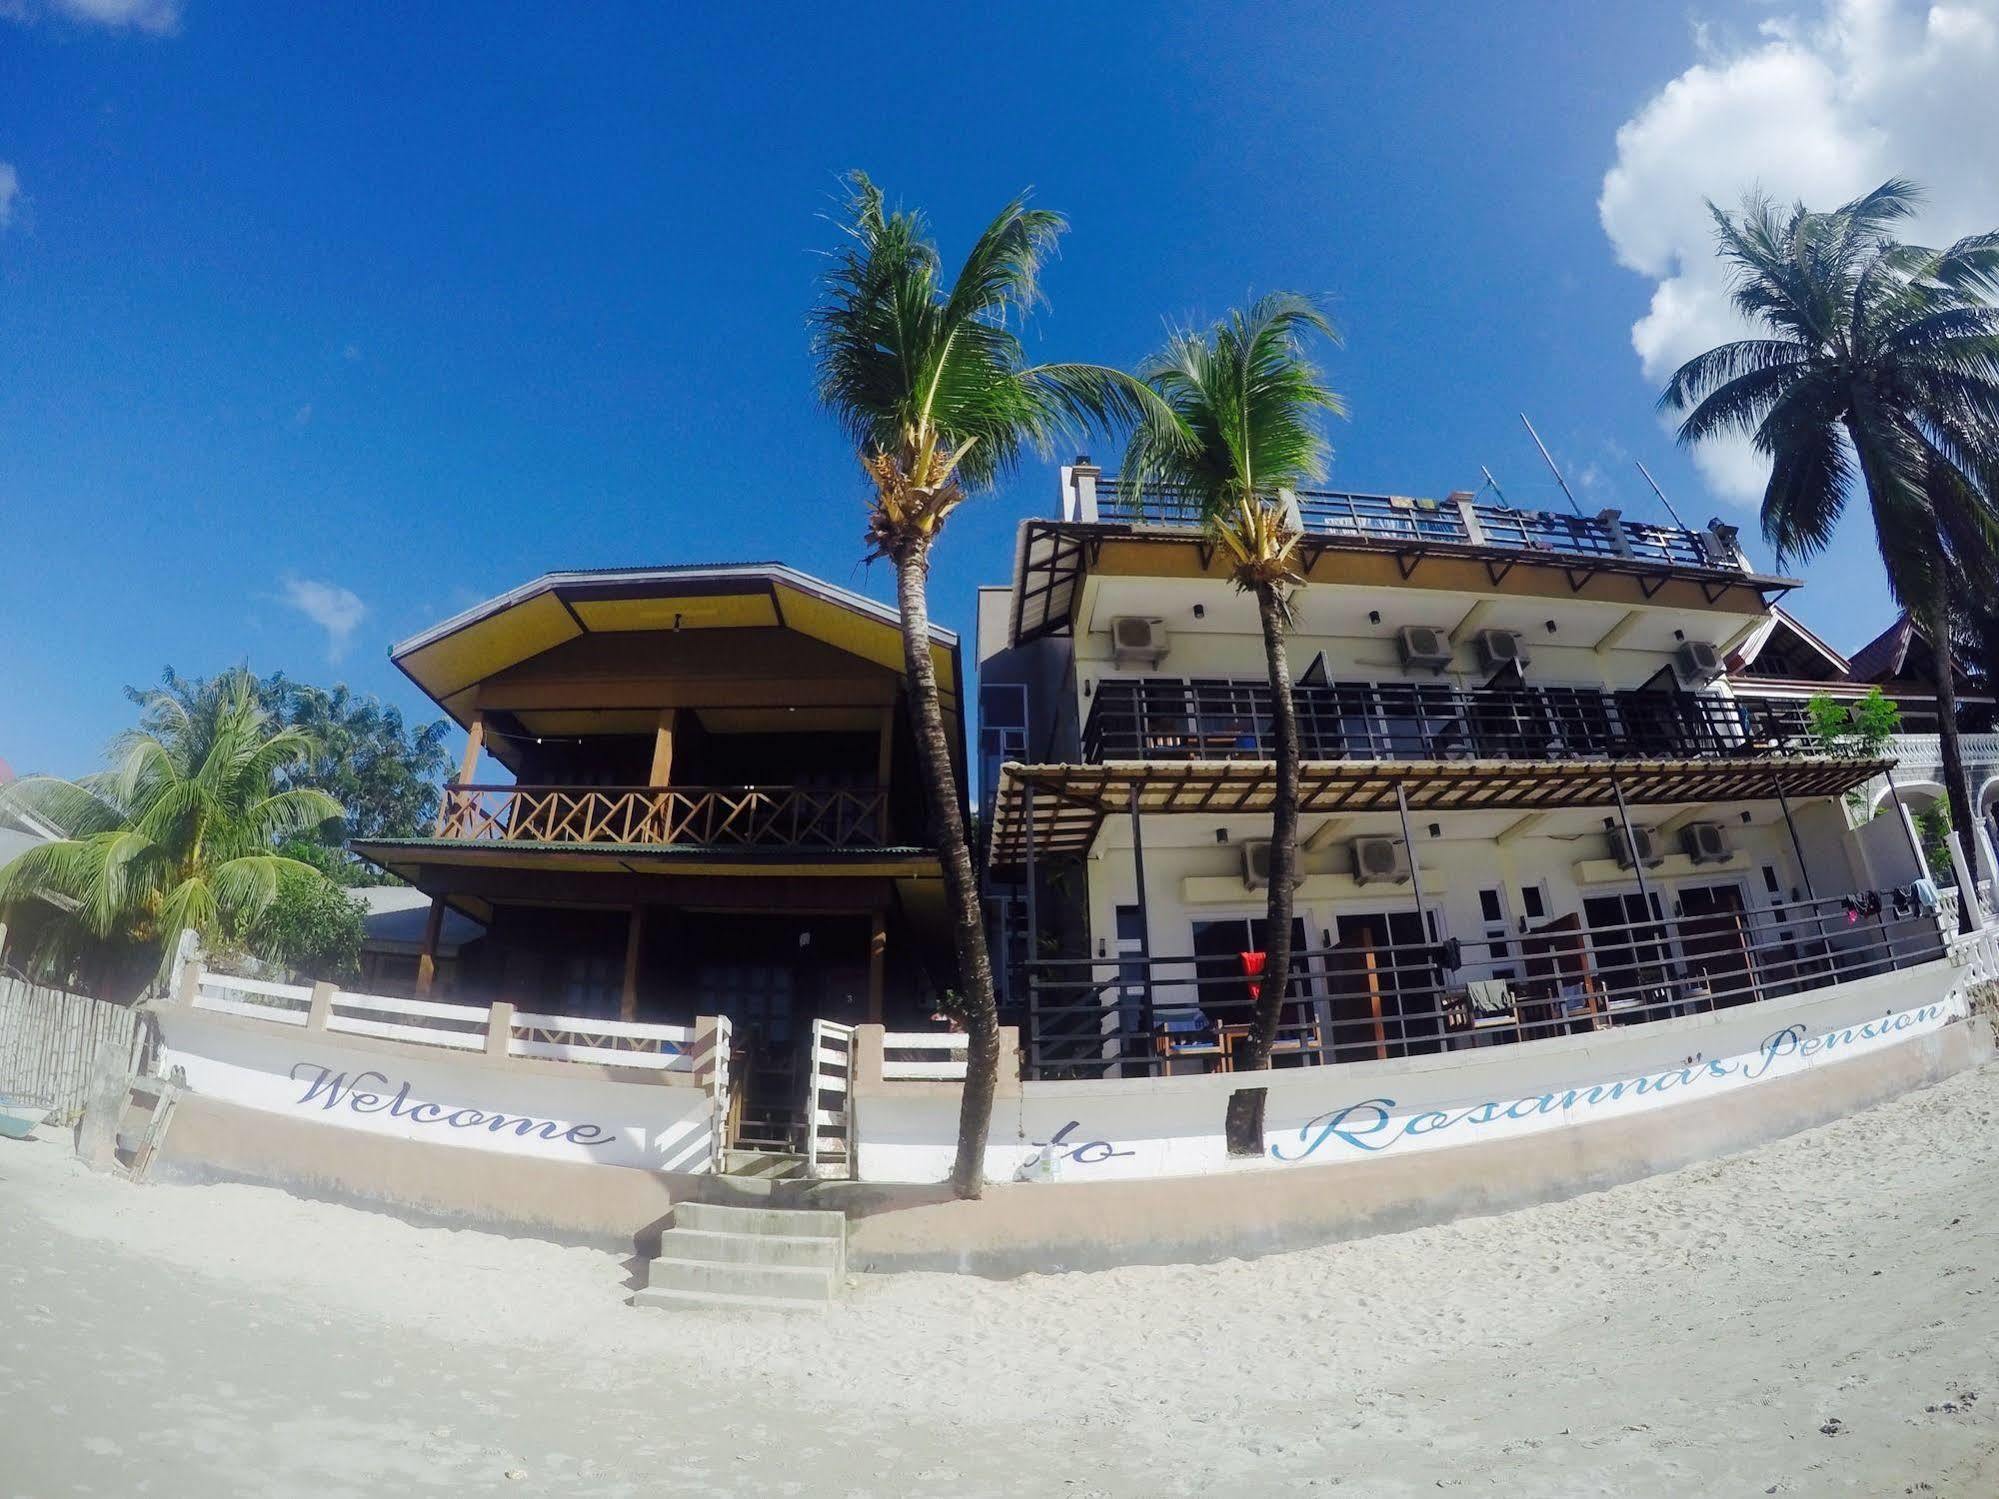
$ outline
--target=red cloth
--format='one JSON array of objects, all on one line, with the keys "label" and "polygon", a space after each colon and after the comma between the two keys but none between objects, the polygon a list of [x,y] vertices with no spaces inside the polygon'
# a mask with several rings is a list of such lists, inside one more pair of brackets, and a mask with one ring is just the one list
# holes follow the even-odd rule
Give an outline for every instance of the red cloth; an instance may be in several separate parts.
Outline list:
[{"label": "red cloth", "polygon": [[1259,951],[1252,951],[1239,954],[1245,975],[1249,980],[1246,986],[1252,1001],[1259,1000],[1262,986],[1254,977],[1265,972],[1266,964],[1266,953]]}]

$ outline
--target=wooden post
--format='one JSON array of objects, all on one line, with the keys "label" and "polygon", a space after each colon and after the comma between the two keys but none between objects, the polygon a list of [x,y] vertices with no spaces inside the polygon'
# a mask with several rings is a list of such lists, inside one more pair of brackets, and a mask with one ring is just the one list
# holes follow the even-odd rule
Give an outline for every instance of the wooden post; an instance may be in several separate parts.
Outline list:
[{"label": "wooden post", "polygon": [[482,751],[485,734],[483,710],[474,710],[468,731],[465,751],[461,764],[459,784],[466,785],[474,783],[479,755]]},{"label": "wooden post", "polygon": [[877,1025],[884,1024],[886,931],[885,913],[877,909],[871,916],[867,1010],[868,1023]]},{"label": "wooden post", "polygon": [[628,937],[624,968],[620,1019],[633,1022],[637,1016],[637,981],[643,934],[644,916],[643,908],[636,906],[631,909],[628,925]]},{"label": "wooden post", "polygon": [[883,707],[879,723],[876,774],[876,787],[885,791],[890,783],[892,771],[894,740],[895,707],[893,703]]},{"label": "wooden post", "polygon": [[441,896],[433,896],[426,923],[422,948],[418,960],[415,998],[426,998],[431,994],[436,975],[436,953],[441,933],[444,905]]},{"label": "wooden post", "polygon": [[654,787],[663,787],[670,784],[672,767],[675,709],[667,708],[659,711],[656,724],[654,751],[647,785]]}]

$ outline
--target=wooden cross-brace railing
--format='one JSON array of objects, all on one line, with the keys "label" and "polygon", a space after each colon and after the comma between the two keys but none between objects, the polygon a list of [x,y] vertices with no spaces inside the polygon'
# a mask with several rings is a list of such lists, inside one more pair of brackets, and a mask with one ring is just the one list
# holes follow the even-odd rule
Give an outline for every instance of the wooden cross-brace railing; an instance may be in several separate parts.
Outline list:
[{"label": "wooden cross-brace railing", "polygon": [[594,787],[459,785],[445,788],[435,836],[466,841],[732,847],[866,848],[883,846],[887,840],[887,794],[878,788],[730,787]]}]

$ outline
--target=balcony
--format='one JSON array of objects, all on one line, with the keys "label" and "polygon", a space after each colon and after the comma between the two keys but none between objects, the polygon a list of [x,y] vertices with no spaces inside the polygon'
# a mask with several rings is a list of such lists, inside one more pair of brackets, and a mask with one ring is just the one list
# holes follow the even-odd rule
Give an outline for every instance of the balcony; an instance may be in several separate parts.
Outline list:
[{"label": "balcony", "polygon": [[462,785],[445,788],[435,837],[472,843],[592,845],[811,850],[876,849],[888,844],[887,793],[878,788],[728,787],[623,787]]},{"label": "balcony", "polygon": [[[1681,760],[1815,752],[1802,700],[1731,697],[1716,693],[1622,691],[1522,685],[1507,689],[1474,689],[1414,682],[1299,685],[1294,688],[1302,758],[1307,761],[1637,759]],[[1269,684],[1245,679],[1099,681],[1082,734],[1082,757],[1089,763],[1132,761],[1269,761],[1275,757]]]},{"label": "balcony", "polygon": [[[1340,945],[1296,949],[1279,1021],[1273,1065],[1314,1066],[1388,1059],[1602,1031],[1757,1003],[1933,961],[1945,953],[1945,928],[1910,887],[1858,897],[1806,899],[1755,910],[1724,906],[1698,913],[1634,895],[1593,898],[1582,911],[1498,938],[1372,942],[1360,927]],[[1261,953],[1037,959],[1025,963],[1027,1076],[1042,1080],[1233,1071],[1239,1064],[1260,990]],[[1422,930],[1414,909],[1394,913],[1408,933]]]},{"label": "balcony", "polygon": [[[1480,504],[1463,495],[1439,500],[1321,490],[1299,490],[1294,493],[1299,525],[1306,535],[1423,546],[1432,544],[1506,550],[1601,562],[1647,563],[1666,567],[1748,572],[1747,562],[1724,530],[1694,531],[1626,519],[1613,510],[1591,517]],[[1201,523],[1194,497],[1175,489],[1149,489],[1133,497],[1113,477],[1096,478],[1091,498],[1072,518],[1191,530]]]}]

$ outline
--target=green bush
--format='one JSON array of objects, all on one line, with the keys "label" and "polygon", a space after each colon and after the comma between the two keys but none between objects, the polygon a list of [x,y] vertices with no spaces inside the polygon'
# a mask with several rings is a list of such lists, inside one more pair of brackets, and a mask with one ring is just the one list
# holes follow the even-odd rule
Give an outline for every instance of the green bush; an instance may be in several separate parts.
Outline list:
[{"label": "green bush", "polygon": [[364,933],[364,911],[360,903],[323,880],[288,872],[280,878],[278,894],[253,927],[247,945],[257,957],[287,969],[299,980],[349,984],[360,978],[360,951]]}]

